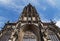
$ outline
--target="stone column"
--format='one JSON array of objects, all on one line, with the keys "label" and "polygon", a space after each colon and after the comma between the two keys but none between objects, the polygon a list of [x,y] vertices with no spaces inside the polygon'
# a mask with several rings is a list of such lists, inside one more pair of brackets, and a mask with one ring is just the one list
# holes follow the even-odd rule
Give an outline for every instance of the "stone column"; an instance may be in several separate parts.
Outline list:
[{"label": "stone column", "polygon": [[23,41],[24,31],[23,33],[21,28],[20,31],[18,34],[18,41]]}]

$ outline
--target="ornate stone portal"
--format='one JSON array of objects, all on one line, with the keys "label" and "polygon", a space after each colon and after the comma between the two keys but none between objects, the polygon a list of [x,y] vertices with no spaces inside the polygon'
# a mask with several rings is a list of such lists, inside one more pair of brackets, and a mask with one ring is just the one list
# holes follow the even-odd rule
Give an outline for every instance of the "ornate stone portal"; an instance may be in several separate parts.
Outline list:
[{"label": "ornate stone portal", "polygon": [[18,21],[14,23],[10,23],[9,21],[5,24],[4,28],[0,31],[0,41],[60,41],[60,31],[58,27],[57,27],[53,21],[46,23],[41,21],[39,16],[35,8],[35,7],[30,4],[28,4],[28,5],[24,7],[22,14],[21,13],[20,17]]}]

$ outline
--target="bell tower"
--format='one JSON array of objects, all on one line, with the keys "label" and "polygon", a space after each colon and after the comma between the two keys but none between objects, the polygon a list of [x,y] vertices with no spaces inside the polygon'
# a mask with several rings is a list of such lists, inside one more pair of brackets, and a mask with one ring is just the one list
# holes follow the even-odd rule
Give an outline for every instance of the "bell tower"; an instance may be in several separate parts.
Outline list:
[{"label": "bell tower", "polygon": [[[23,38],[21,37],[25,36],[21,34],[24,34],[27,30],[27,33],[32,32],[34,35],[35,33],[35,35],[37,39],[34,41],[44,41],[40,39],[42,39],[40,28],[41,29],[40,27],[42,27],[40,23],[41,21],[39,16],[34,6],[33,7],[30,3],[26,6],[25,6],[21,15],[18,22],[20,26],[18,26],[20,32],[19,33],[18,37],[18,41],[23,41]],[[33,34],[32,36],[34,36]],[[27,36],[28,36],[28,35],[27,34]],[[20,37],[19,38],[19,36],[20,36]]]},{"label": "bell tower", "polygon": [[60,41],[60,30],[51,19],[51,22],[42,22],[37,12],[37,11],[34,6],[33,7],[30,3],[26,6],[25,6],[17,22],[12,23],[8,21],[5,25],[4,27],[0,32],[0,41]]},{"label": "bell tower", "polygon": [[39,16],[35,8],[36,7],[33,7],[30,3],[26,6],[25,7],[23,10],[22,14],[19,19],[19,21],[23,22],[32,23],[38,23],[40,20]]}]

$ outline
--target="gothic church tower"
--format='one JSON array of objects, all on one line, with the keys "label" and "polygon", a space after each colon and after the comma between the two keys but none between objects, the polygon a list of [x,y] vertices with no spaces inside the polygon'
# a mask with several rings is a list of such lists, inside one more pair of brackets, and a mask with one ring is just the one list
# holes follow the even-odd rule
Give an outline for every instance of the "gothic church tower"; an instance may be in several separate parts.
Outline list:
[{"label": "gothic church tower", "polygon": [[20,16],[17,22],[13,23],[11,23],[8,21],[0,32],[0,41],[60,41],[60,31],[58,27],[57,27],[53,21],[46,23],[41,21],[41,20],[37,11],[34,6],[33,6],[30,4],[28,4],[28,5],[24,7],[23,11]]}]

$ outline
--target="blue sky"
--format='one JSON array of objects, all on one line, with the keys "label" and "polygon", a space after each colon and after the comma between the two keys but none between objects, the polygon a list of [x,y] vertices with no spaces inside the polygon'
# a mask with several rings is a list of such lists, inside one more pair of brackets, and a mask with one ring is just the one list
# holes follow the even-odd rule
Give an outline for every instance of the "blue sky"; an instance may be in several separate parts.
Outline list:
[{"label": "blue sky", "polygon": [[34,6],[36,7],[34,8],[36,8],[38,13],[39,13],[41,20],[46,22],[50,21],[51,18],[52,20],[57,22],[56,25],[60,27],[60,0],[0,0],[0,30],[2,28],[5,23],[9,20],[11,21],[9,22],[14,22],[18,20],[19,16],[21,13],[24,7],[25,6],[30,3]]}]

